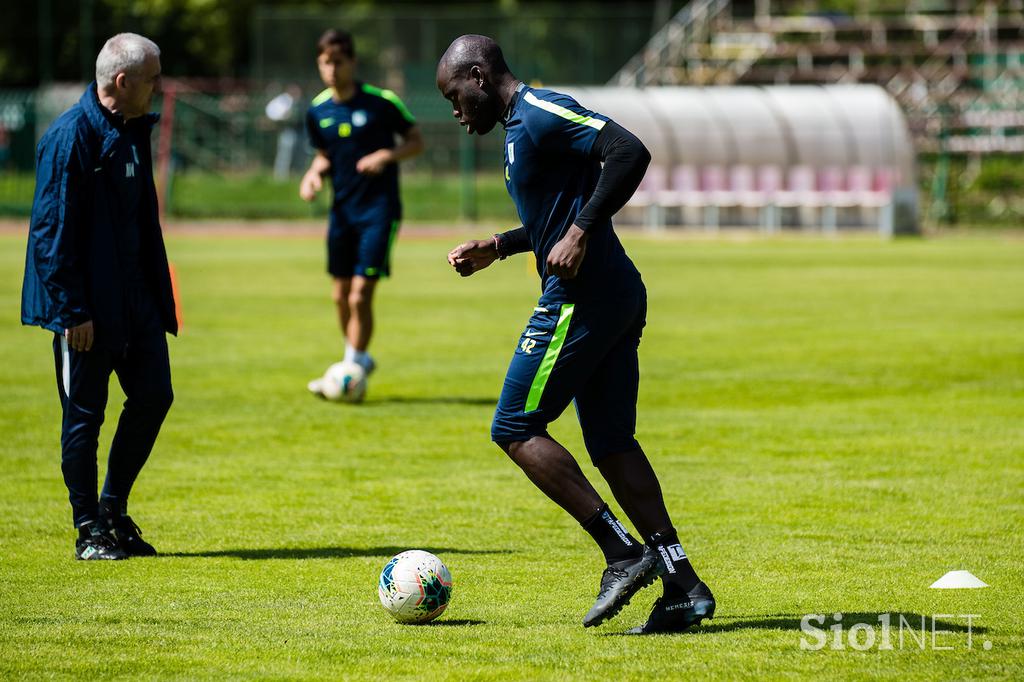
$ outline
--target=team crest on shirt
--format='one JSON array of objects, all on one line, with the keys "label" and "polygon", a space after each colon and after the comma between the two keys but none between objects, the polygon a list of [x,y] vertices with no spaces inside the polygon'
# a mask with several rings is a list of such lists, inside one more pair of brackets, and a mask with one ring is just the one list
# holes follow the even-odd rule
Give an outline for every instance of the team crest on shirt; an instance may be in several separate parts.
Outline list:
[{"label": "team crest on shirt", "polygon": [[367,116],[365,111],[361,110],[358,110],[352,113],[351,119],[352,125],[356,127],[361,127],[367,123]]},{"label": "team crest on shirt", "polygon": [[505,167],[505,178],[506,182],[510,182],[511,179],[510,174],[510,167],[514,162],[515,158],[514,143],[509,142],[511,143],[507,143],[507,147],[506,154],[508,162]]}]

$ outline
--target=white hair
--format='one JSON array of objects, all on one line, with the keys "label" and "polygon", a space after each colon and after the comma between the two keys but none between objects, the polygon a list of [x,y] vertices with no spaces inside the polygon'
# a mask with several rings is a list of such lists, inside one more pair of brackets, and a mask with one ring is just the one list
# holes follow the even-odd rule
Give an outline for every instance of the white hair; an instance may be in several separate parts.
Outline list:
[{"label": "white hair", "polygon": [[140,69],[148,56],[160,57],[160,49],[154,42],[140,35],[132,33],[120,33],[109,39],[102,48],[96,60],[96,81],[99,88],[106,88],[112,86],[118,73],[135,73]]}]

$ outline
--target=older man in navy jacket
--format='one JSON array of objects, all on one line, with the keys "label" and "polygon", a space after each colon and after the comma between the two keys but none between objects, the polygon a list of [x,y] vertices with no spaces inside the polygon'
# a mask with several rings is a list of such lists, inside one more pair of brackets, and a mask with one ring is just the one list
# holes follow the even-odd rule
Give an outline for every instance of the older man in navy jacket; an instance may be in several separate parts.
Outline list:
[{"label": "older man in navy jacket", "polygon": [[[126,33],[109,39],[97,57],[95,82],[88,87],[77,104],[58,118],[40,140],[37,152],[37,178],[28,243],[22,302],[22,322],[52,331],[58,391],[63,411],[61,439],[63,474],[78,532],[75,557],[86,560],[113,559],[156,554],[127,513],[127,497],[150,452],[173,398],[166,335],[177,331],[174,301],[160,225],[152,168],[150,133],[158,117],[148,112],[153,94],[159,92],[161,72],[158,46],[142,36]],[[97,449],[111,372],[116,373],[126,398],[111,447],[102,495],[97,495]]]}]

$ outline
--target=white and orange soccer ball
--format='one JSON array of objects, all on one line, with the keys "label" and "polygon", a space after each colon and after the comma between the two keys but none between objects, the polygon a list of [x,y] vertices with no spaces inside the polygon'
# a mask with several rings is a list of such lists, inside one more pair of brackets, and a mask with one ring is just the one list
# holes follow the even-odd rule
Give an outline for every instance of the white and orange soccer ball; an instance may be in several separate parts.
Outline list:
[{"label": "white and orange soccer ball", "polygon": [[431,553],[420,550],[408,550],[397,555],[387,562],[380,575],[378,586],[378,595],[382,605],[398,622],[420,624],[429,622],[443,613],[450,602],[452,591],[452,578],[450,572],[441,560]]}]

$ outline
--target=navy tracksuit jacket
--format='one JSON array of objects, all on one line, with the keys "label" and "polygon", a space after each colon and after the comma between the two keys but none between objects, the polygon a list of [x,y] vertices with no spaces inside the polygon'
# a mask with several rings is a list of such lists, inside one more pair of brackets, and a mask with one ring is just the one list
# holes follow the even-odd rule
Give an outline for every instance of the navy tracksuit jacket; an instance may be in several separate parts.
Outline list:
[{"label": "navy tracksuit jacket", "polygon": [[[111,445],[103,501],[124,511],[130,489],[149,454],[173,398],[165,333],[178,331],[166,252],[159,223],[149,136],[158,116],[153,114],[125,122],[100,106],[94,82],[71,109],[60,116],[45,133],[37,147],[37,172],[22,295],[22,322],[52,331],[58,389],[62,406],[62,468],[77,526],[98,518],[96,444],[104,415],[110,373],[115,371],[127,398]],[[78,352],[68,347],[63,330],[91,320],[96,335],[92,351]]]}]

